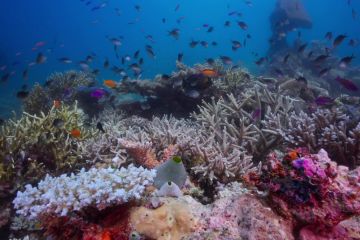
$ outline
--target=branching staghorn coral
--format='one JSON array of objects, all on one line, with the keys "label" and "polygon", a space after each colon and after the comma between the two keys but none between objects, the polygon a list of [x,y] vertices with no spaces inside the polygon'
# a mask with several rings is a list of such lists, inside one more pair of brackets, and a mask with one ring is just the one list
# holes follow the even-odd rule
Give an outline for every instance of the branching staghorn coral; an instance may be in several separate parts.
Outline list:
[{"label": "branching staghorn coral", "polygon": [[117,169],[109,168],[102,169],[92,168],[88,171],[82,170],[76,175],[72,173],[70,176],[64,174],[58,177],[52,177],[47,175],[44,180],[40,181],[36,188],[26,184],[24,192],[18,192],[16,197],[13,202],[18,214],[22,215],[31,219],[35,219],[47,214],[52,215],[65,216],[75,211],[80,211],[85,208],[91,206],[101,210],[113,205],[125,203],[132,200],[139,199],[144,191],[146,186],[151,184],[156,174],[156,170],[147,170],[141,167],[139,168],[130,165],[126,168]]},{"label": "branching staghorn coral", "polygon": [[197,123],[202,126],[199,131],[203,133],[197,144],[197,148],[193,148],[193,154],[201,157],[206,163],[199,167],[195,167],[196,172],[200,172],[204,175],[208,175],[210,180],[218,178],[228,181],[232,179],[238,179],[253,166],[252,157],[255,164],[262,161],[271,148],[278,147],[282,139],[279,133],[272,129],[267,128],[263,121],[266,115],[272,113],[278,117],[280,122],[284,122],[294,109],[294,100],[286,96],[268,91],[264,86],[258,84],[258,87],[248,90],[236,99],[234,95],[230,94],[226,98],[221,98],[216,102],[214,98],[211,103],[203,102],[198,114],[193,115]]},{"label": "branching staghorn coral", "polygon": [[287,125],[277,125],[278,132],[279,132],[289,147],[305,147],[312,151],[317,151],[323,148],[327,151],[332,159],[340,164],[346,165],[353,168],[360,165],[360,122],[355,125],[349,120],[349,117],[338,109],[318,109],[316,112],[310,115],[302,112],[298,114],[292,113],[288,119]]},{"label": "branching staghorn coral", "polygon": [[[59,108],[54,107],[46,114],[42,113],[38,116],[24,112],[20,119],[14,119],[10,120],[3,125],[1,129],[0,142],[0,167],[3,173],[0,177],[0,181],[11,183],[11,186],[15,189],[22,185],[25,181],[33,181],[43,176],[45,170],[53,173],[58,174],[70,169],[75,169],[85,164],[81,150],[79,147],[80,142],[95,135],[95,131],[85,128],[83,124],[85,116],[75,103],[72,107],[63,105]],[[74,137],[70,134],[73,129],[80,130],[80,136]]]},{"label": "branching staghorn coral", "polygon": [[51,74],[43,86],[36,84],[32,90],[27,98],[23,102],[24,111],[33,114],[39,114],[41,111],[46,112],[50,110],[52,106],[54,100],[61,100],[69,104],[73,104],[77,98],[77,88],[82,87],[91,86],[95,81],[94,76],[89,73],[73,71],[69,71],[62,73],[60,72]]}]

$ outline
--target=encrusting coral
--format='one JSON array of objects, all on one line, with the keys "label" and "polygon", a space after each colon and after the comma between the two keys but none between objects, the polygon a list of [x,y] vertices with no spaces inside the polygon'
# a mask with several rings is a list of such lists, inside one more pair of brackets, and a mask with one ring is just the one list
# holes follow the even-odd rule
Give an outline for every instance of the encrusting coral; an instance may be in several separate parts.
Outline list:
[{"label": "encrusting coral", "polygon": [[261,173],[250,173],[245,179],[256,186],[261,190],[265,190],[269,192],[267,198],[272,206],[281,214],[286,217],[293,220],[295,230],[301,233],[305,228],[308,236],[310,231],[315,236],[322,236],[326,237],[344,235],[338,239],[347,239],[347,232],[335,227],[341,222],[360,213],[360,186],[359,182],[360,172],[360,168],[350,171],[347,167],[338,165],[335,162],[330,160],[325,150],[321,149],[318,154],[311,154],[305,149],[297,149],[295,153],[291,152],[281,160],[273,153],[269,155],[267,160],[263,165]]}]

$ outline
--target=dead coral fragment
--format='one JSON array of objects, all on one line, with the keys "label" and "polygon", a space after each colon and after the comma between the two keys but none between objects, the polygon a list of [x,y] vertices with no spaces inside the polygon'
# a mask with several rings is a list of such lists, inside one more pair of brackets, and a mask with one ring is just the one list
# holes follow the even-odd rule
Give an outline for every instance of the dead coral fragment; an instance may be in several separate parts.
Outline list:
[{"label": "dead coral fragment", "polygon": [[131,214],[131,223],[137,232],[146,236],[153,239],[162,240],[172,239],[173,240],[179,240],[183,237],[192,232],[196,229],[197,225],[197,221],[188,207],[187,203],[181,201],[173,199],[163,205],[159,208],[153,210],[142,207],[135,209]]}]

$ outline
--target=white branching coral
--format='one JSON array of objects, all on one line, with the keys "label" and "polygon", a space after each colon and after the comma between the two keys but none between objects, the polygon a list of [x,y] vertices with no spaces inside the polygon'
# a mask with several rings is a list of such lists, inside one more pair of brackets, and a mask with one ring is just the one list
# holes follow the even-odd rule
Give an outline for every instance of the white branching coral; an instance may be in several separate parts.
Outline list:
[{"label": "white branching coral", "polygon": [[77,174],[63,175],[56,177],[46,176],[44,180],[40,181],[37,187],[26,185],[24,192],[19,191],[13,202],[15,210],[17,208],[17,213],[22,215],[31,219],[37,218],[43,214],[54,214],[64,216],[73,211],[78,211],[89,206],[98,208],[100,210],[112,205],[124,203],[134,199],[140,199],[144,191],[146,186],[151,184],[156,174],[156,170],[147,170],[142,167],[138,168],[130,164],[127,168],[114,169],[112,168],[101,168],[103,169],[91,168],[88,172],[83,169]]}]

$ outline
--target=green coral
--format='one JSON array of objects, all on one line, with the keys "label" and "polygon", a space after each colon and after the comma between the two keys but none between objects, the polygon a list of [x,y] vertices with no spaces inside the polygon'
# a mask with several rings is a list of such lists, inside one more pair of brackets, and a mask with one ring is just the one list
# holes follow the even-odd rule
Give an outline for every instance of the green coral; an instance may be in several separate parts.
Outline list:
[{"label": "green coral", "polygon": [[[85,128],[84,123],[85,116],[81,110],[77,108],[77,102],[72,106],[63,105],[58,108],[53,107],[46,115],[41,111],[40,115],[32,115],[26,112],[23,113],[20,119],[16,120],[15,118],[8,121],[3,125],[0,131],[0,183],[6,182],[10,182],[15,188],[22,185],[25,181],[34,181],[40,178],[47,172],[57,175],[69,170],[74,170],[85,164],[81,143],[85,140],[93,137],[96,133],[95,129],[89,129]],[[80,137],[72,137],[71,132],[74,129],[78,129],[81,133]],[[61,120],[62,124],[58,125],[54,124],[54,120]]]}]

